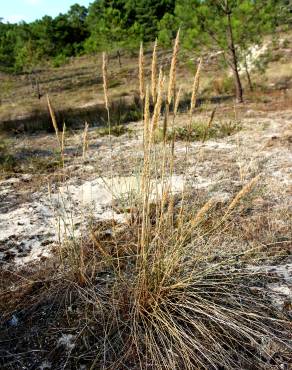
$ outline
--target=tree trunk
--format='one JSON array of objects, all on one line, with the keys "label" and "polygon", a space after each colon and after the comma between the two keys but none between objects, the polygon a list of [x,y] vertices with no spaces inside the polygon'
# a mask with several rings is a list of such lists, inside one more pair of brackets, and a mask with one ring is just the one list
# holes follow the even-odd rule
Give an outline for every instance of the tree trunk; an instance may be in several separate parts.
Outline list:
[{"label": "tree trunk", "polygon": [[122,66],[121,59],[121,55],[119,50],[117,50],[117,55],[120,69]]},{"label": "tree trunk", "polygon": [[36,77],[36,90],[37,96],[39,100],[41,99],[42,95],[40,91],[40,89],[38,77]]},{"label": "tree trunk", "polygon": [[236,99],[238,103],[242,103],[243,101],[243,91],[241,82],[238,70],[238,69],[234,64],[233,71],[234,79],[235,83],[236,93]]},{"label": "tree trunk", "polygon": [[246,56],[245,57],[244,62],[245,70],[247,78],[250,91],[253,91],[253,85],[251,79],[250,73],[249,72],[247,63]]},{"label": "tree trunk", "polygon": [[243,91],[241,82],[238,69],[238,63],[234,41],[232,28],[231,17],[231,13],[227,6],[226,11],[228,23],[227,30],[228,45],[231,57],[231,60],[230,60],[232,68],[234,79],[236,91],[236,99],[238,103],[242,103],[243,101]]}]

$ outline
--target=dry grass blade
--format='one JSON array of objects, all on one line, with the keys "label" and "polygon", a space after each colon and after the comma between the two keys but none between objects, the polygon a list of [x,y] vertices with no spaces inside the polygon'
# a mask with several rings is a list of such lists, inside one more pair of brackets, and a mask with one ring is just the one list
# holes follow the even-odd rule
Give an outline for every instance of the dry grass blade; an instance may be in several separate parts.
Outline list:
[{"label": "dry grass blade", "polygon": [[212,111],[212,112],[207,125],[206,127],[202,141],[205,142],[205,141],[212,126],[214,119],[216,111],[217,108],[215,107]]},{"label": "dry grass blade", "polygon": [[85,122],[85,125],[83,133],[83,156],[82,154],[83,160],[85,160],[86,154],[86,152],[88,148],[88,127],[89,127],[87,122]]},{"label": "dry grass blade", "polygon": [[151,138],[152,134],[151,135],[150,118],[150,96],[149,87],[147,84],[146,91],[145,99],[144,112],[144,133],[143,137],[144,141],[144,160],[143,167],[142,184],[141,188],[142,192],[142,194],[145,194],[146,190],[145,185],[146,187],[146,178],[149,177],[148,170],[149,172],[149,154],[151,142]]},{"label": "dry grass blade", "polygon": [[174,108],[174,112],[173,110],[174,118],[177,115],[178,109],[180,103],[181,95],[182,88],[180,87],[176,96]]},{"label": "dry grass blade", "polygon": [[215,115],[216,111],[217,108],[215,107],[212,112],[207,126],[208,130],[210,129],[214,120]]},{"label": "dry grass blade", "polygon": [[55,113],[52,107],[50,99],[48,93],[47,95],[47,103],[50,115],[55,132],[58,143],[60,148],[62,147],[60,140],[58,127],[56,118]]},{"label": "dry grass blade", "polygon": [[112,157],[112,152],[111,133],[111,122],[110,118],[109,99],[108,89],[107,74],[107,56],[105,52],[103,52],[102,72],[103,76],[103,81],[104,97],[105,105],[107,113],[108,130],[109,138],[110,136],[111,155]]},{"label": "dry grass blade", "polygon": [[180,28],[177,33],[176,38],[174,44],[172,57],[169,75],[169,80],[167,96],[166,102],[165,115],[163,125],[163,138],[166,142],[168,126],[169,118],[170,105],[173,97],[174,99],[175,97],[176,83],[176,75],[177,59],[179,48],[179,40]]},{"label": "dry grass blade", "polygon": [[152,99],[154,103],[156,101],[157,89],[157,39],[156,39],[154,44],[152,57],[151,76],[151,87]]},{"label": "dry grass blade", "polygon": [[178,30],[174,44],[170,70],[169,77],[169,83],[168,88],[167,101],[169,105],[170,105],[172,98],[174,95],[175,88],[176,82],[176,71],[177,59],[179,48],[179,40],[180,30]]},{"label": "dry grass blade", "polygon": [[145,96],[145,84],[144,65],[144,54],[143,45],[142,41],[140,45],[139,58],[139,85],[140,97],[141,101],[143,101]]},{"label": "dry grass blade", "polygon": [[202,60],[200,57],[200,59],[196,73],[194,79],[192,90],[191,102],[190,109],[190,113],[192,114],[196,105],[197,97],[199,88],[200,76],[202,64]]},{"label": "dry grass blade", "polygon": [[157,100],[155,105],[153,114],[152,119],[152,127],[154,131],[158,126],[160,116],[161,112],[162,103],[163,97],[163,90],[165,78],[163,75],[162,69],[160,69],[158,84],[158,87]]},{"label": "dry grass blade", "polygon": [[103,83],[104,96],[105,106],[108,111],[109,109],[109,103],[108,92],[107,75],[107,56],[105,52],[103,52],[102,57],[102,65]]},{"label": "dry grass blade", "polygon": [[149,140],[150,116],[150,96],[149,87],[147,84],[146,91],[144,109],[144,146],[148,147],[147,146],[148,140]]},{"label": "dry grass blade", "polygon": [[63,166],[64,166],[65,152],[65,141],[66,125],[64,121],[63,126],[61,141],[61,153]]}]

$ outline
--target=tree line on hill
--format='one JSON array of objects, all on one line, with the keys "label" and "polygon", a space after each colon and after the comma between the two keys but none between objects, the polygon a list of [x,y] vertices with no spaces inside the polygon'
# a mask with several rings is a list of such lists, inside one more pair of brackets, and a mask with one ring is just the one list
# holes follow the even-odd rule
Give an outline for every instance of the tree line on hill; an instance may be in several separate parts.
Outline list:
[{"label": "tree line on hill", "polygon": [[58,66],[66,62],[68,57],[95,53],[101,51],[115,51],[120,56],[119,50],[136,50],[140,42],[151,42],[157,38],[162,46],[169,47],[178,29],[181,28],[182,44],[184,48],[191,49],[209,45],[223,51],[226,63],[232,68],[238,100],[242,100],[242,89],[238,73],[238,65],[240,58],[246,57],[250,45],[260,42],[262,37],[266,34],[271,33],[278,27],[291,25],[291,0],[94,0],[88,8],[77,4],[73,5],[66,14],[60,14],[56,17],[45,16],[41,19],[30,23],[21,22],[17,24],[4,23],[0,17],[0,70],[10,72],[31,71],[35,66],[45,60],[51,60],[54,66]]}]

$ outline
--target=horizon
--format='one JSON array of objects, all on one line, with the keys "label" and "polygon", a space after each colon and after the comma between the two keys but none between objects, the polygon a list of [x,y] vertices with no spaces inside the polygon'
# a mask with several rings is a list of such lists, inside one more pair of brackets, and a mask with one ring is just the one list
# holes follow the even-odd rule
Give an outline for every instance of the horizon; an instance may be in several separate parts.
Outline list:
[{"label": "horizon", "polygon": [[40,19],[46,15],[54,17],[58,16],[61,13],[65,13],[69,10],[72,5],[76,4],[82,5],[88,7],[93,0],[28,0],[11,0],[5,3],[3,2],[0,6],[0,17],[4,23],[19,23],[23,21],[29,23],[34,21]]}]

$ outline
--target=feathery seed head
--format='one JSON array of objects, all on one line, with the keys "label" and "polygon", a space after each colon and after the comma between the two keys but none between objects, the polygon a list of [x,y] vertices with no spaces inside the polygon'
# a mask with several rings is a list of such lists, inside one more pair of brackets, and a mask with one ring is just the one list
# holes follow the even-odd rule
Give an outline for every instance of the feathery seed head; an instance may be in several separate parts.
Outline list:
[{"label": "feathery seed head", "polygon": [[55,132],[58,143],[60,148],[62,147],[59,136],[59,132],[56,118],[55,113],[52,107],[50,99],[48,93],[47,95],[47,103],[50,115]]},{"label": "feathery seed head", "polygon": [[148,142],[149,134],[149,129],[150,111],[150,98],[149,87],[147,84],[145,97],[144,112],[144,142],[145,144]]},{"label": "feathery seed head", "polygon": [[235,208],[235,206],[239,203],[241,199],[251,191],[254,186],[258,181],[260,177],[260,175],[258,175],[255,177],[246,184],[237,194],[234,198],[229,205],[225,214],[225,216],[231,211]]},{"label": "feathery seed head", "polygon": [[207,213],[213,206],[215,204],[215,200],[216,199],[212,198],[208,200],[204,205],[198,212],[194,218],[192,219],[191,223],[192,227],[194,227],[198,225],[202,220]]},{"label": "feathery seed head", "polygon": [[87,122],[85,122],[85,125],[83,135],[83,159],[85,159],[87,148],[88,150],[88,127],[89,127]]},{"label": "feathery seed head", "polygon": [[109,108],[109,102],[108,93],[107,76],[107,56],[105,52],[103,52],[102,57],[102,68],[103,80],[104,98],[105,102],[105,106],[108,111]]},{"label": "feathery seed head", "polygon": [[163,92],[163,88],[165,80],[165,76],[164,76],[161,68],[160,68],[158,84],[157,100],[154,109],[154,111],[152,119],[152,125],[153,131],[156,127],[157,128],[160,116],[162,103]]},{"label": "feathery seed head", "polygon": [[217,107],[215,107],[212,112],[208,123],[208,129],[210,129],[214,120],[215,115]]},{"label": "feathery seed head", "polygon": [[144,66],[144,57],[143,44],[142,41],[140,45],[139,60],[139,81],[140,95],[140,99],[143,100],[144,100],[145,94],[145,85]]},{"label": "feathery seed head", "polygon": [[169,78],[168,92],[167,99],[168,104],[170,104],[172,99],[172,97],[174,94],[175,87],[176,81],[176,71],[177,57],[179,49],[179,40],[180,28],[177,33],[173,49],[173,53],[171,63]]},{"label": "feathery seed head", "polygon": [[179,102],[180,104],[181,93],[181,89],[182,91],[181,87],[180,87],[176,96],[174,108],[174,112],[173,113],[175,117],[176,115],[178,110]]},{"label": "feathery seed head", "polygon": [[151,90],[153,102],[157,101],[156,100],[157,86],[157,40],[156,38],[154,45],[152,57],[152,61],[151,76]]},{"label": "feathery seed head", "polygon": [[190,113],[192,114],[194,109],[196,105],[198,91],[199,89],[200,75],[202,64],[202,60],[200,57],[200,59],[196,73],[194,79],[192,91],[191,102]]}]

